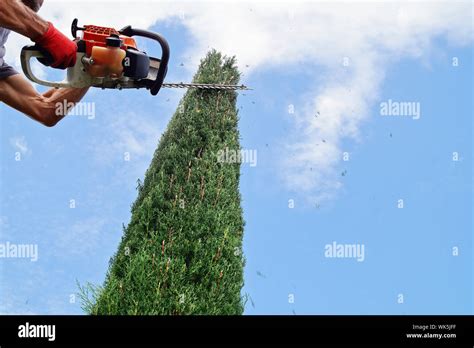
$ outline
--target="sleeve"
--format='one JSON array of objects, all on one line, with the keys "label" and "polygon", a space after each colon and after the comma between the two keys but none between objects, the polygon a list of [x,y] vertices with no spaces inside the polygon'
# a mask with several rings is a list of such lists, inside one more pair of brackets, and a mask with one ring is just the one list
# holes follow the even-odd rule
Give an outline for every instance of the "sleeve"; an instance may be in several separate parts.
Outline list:
[{"label": "sleeve", "polygon": [[18,72],[12,67],[5,63],[3,63],[0,67],[0,80],[4,79],[11,76],[18,74]]}]

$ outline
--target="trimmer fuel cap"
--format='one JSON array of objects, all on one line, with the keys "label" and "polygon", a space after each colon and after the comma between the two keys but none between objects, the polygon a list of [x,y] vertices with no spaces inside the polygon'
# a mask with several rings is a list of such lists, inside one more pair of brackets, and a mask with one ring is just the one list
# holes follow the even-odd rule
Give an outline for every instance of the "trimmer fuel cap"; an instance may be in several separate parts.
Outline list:
[{"label": "trimmer fuel cap", "polygon": [[122,40],[116,35],[112,35],[106,39],[106,45],[109,47],[121,47],[122,45]]}]

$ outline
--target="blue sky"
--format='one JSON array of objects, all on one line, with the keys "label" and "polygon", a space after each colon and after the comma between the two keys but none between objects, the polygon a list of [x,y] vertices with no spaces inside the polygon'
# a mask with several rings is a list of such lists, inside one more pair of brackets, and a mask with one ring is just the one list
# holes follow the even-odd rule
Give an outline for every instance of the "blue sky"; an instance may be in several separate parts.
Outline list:
[{"label": "blue sky", "polygon": [[[363,60],[354,53],[348,54],[356,64],[353,71],[341,69],[339,52],[351,51],[350,43],[339,43],[340,50],[332,49],[337,63],[309,52],[315,60],[297,58],[304,46],[295,48],[295,57],[288,57],[288,64],[265,52],[246,52],[252,48],[238,48],[245,62],[254,57],[256,64],[242,64],[243,80],[253,91],[241,93],[238,100],[242,147],[257,150],[258,166],[242,165],[241,189],[246,225],[244,247],[246,260],[244,293],[249,295],[245,314],[473,314],[472,188],[473,42],[460,44],[449,35],[429,36],[430,28],[416,34],[428,38],[431,44],[383,45],[380,41],[364,55],[373,59]],[[182,91],[163,90],[156,98],[143,91],[110,91],[92,90],[83,101],[96,103],[96,117],[72,116],[49,130],[0,104],[1,148],[0,195],[1,243],[38,244],[39,258],[36,263],[25,259],[0,259],[0,313],[81,314],[79,299],[72,303],[70,296],[78,291],[76,281],[102,284],[108,265],[130,216],[130,206],[136,197],[136,180],[143,177],[157,143],[182,95]],[[168,81],[188,81],[191,77],[197,59],[189,54],[197,35],[179,21],[171,19],[153,24],[151,28],[164,34],[170,42],[173,52]],[[321,96],[330,96],[332,86],[350,89],[355,96],[336,100],[343,111],[331,118],[350,125],[335,129],[324,115],[316,119],[316,111],[326,110]],[[380,116],[380,103],[388,100],[420,103],[421,118]],[[325,245],[334,243],[365,245],[365,259],[361,263],[352,258],[325,258]],[[304,140],[310,145],[310,154],[292,153],[291,145]],[[363,117],[346,118],[342,115],[347,107],[356,109]],[[351,132],[353,119],[357,130],[352,136],[340,136]],[[351,155],[348,161],[340,160],[343,150]],[[294,25],[292,30],[307,33],[303,26]],[[327,143],[317,142],[313,139],[321,134]],[[15,161],[15,152],[22,152],[22,161]],[[58,78],[58,72],[48,72],[48,78]],[[130,152],[131,161],[124,161],[124,152]],[[459,152],[459,161],[452,161],[453,152]],[[396,207],[399,199],[404,201],[403,210]],[[453,67],[452,58],[457,56],[459,65]],[[75,199],[76,208],[70,209],[70,199]],[[453,247],[458,247],[459,255],[453,256]],[[309,183],[302,184],[302,171]],[[295,113],[289,114],[289,105],[293,105]],[[289,208],[289,200],[294,200],[294,208]],[[332,160],[333,150],[339,157]],[[404,301],[398,304],[400,293]]]}]

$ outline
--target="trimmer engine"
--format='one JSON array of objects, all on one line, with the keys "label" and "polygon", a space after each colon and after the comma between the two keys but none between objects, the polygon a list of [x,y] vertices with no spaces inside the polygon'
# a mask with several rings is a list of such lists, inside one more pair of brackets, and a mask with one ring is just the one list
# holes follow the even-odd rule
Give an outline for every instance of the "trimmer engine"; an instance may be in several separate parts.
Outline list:
[{"label": "trimmer engine", "polygon": [[[30,61],[32,57],[37,57],[44,65],[49,65],[50,60],[47,53],[37,46],[28,46],[23,48],[21,55],[22,68],[26,76],[31,80],[39,84],[52,87],[66,87],[79,88],[91,86],[105,89],[148,88],[153,96],[159,92],[166,74],[169,58],[169,46],[166,40],[159,34],[144,30],[134,29],[128,26],[120,30],[92,25],[81,27],[76,26],[78,22],[76,18],[72,24],[72,34],[78,46],[76,65],[67,70],[67,77],[65,81],[59,82],[44,81],[35,76],[31,68]],[[156,41],[161,47],[162,54],[161,58],[150,57],[138,49],[134,36],[145,37]],[[78,37],[78,31],[83,31],[82,37]]]}]

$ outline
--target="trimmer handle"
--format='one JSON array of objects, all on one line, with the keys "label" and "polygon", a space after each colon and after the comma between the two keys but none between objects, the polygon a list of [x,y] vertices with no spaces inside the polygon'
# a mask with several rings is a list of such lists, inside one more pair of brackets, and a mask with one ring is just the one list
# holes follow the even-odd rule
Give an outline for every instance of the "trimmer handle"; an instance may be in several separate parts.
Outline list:
[{"label": "trimmer handle", "polygon": [[60,88],[65,87],[71,87],[67,82],[52,82],[43,80],[34,75],[33,71],[31,67],[31,58],[37,58],[43,65],[49,65],[49,62],[51,59],[46,52],[39,47],[35,45],[33,46],[26,46],[22,49],[20,58],[23,71],[28,78],[32,81],[41,85],[52,87]]},{"label": "trimmer handle", "polygon": [[[43,51],[42,49],[37,46],[25,46],[21,51],[20,59],[21,61],[21,66],[26,76],[32,81],[44,86],[58,88],[81,88],[93,86],[97,82],[93,77],[88,74],[84,74],[84,69],[82,64],[77,64],[67,69],[66,79],[63,81],[52,82],[43,80],[36,76],[31,68],[31,58],[38,58],[38,60],[44,64],[48,61],[48,53]],[[78,52],[76,54],[76,61],[80,62],[84,56],[84,53]]]},{"label": "trimmer handle", "polygon": [[153,96],[157,95],[161,88],[165,78],[167,71],[170,54],[170,50],[169,45],[165,38],[160,35],[156,33],[144,30],[138,29],[133,29],[130,25],[118,31],[122,34],[131,37],[135,36],[139,36],[151,39],[158,42],[161,46],[162,54],[158,71],[155,81],[149,81],[147,86]]}]

